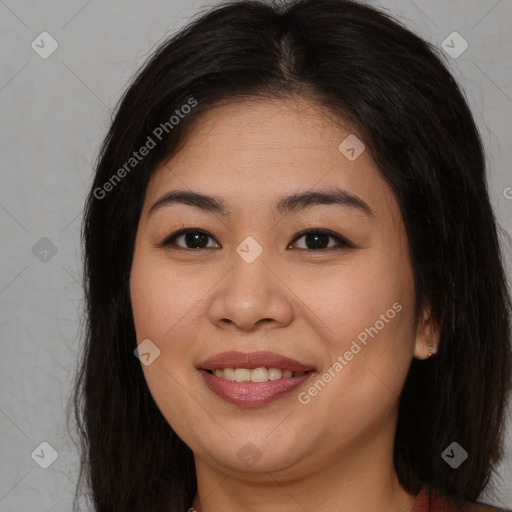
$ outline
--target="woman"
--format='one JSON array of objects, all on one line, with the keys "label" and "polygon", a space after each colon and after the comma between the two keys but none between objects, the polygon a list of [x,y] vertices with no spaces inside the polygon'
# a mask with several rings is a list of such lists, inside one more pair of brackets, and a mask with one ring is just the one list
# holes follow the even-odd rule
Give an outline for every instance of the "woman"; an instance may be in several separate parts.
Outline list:
[{"label": "woman", "polygon": [[501,456],[506,402],[511,387],[510,304],[497,236],[497,227],[488,196],[482,144],[466,100],[434,48],[388,16],[368,6],[345,0],[299,0],[280,6],[258,1],[232,2],[212,9],[158,48],[123,96],[101,151],[83,225],[87,310],[86,344],[75,391],[75,408],[83,445],[82,467],[96,511],[363,511],[499,510],[477,502]]}]

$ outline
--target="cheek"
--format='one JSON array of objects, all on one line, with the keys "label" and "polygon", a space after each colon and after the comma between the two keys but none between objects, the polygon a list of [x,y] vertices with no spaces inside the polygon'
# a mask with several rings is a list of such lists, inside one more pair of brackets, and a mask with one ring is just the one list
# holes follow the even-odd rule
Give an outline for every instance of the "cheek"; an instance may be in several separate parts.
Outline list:
[{"label": "cheek", "polygon": [[[330,390],[326,395],[326,403],[352,403],[354,396],[359,398],[355,401],[368,410],[380,409],[378,402],[383,393],[390,393],[389,397],[392,402],[400,392],[413,356],[414,344],[414,333],[412,328],[414,287],[411,269],[407,261],[391,261],[385,257],[383,252],[372,254],[368,251],[366,259],[339,269],[328,276],[316,276],[315,286],[303,286],[297,294],[308,307],[303,311],[315,313],[308,315],[322,336],[322,341],[332,364],[342,358],[342,369],[333,372],[336,376],[328,386]],[[340,398],[344,396],[353,398],[346,401]]]},{"label": "cheek", "polygon": [[[395,317],[405,316],[396,309],[403,309],[410,300],[413,292],[411,277],[402,271],[398,264],[391,265],[381,256],[367,254],[367,257],[352,260],[350,264],[323,272],[319,271],[310,279],[304,280],[305,273],[301,273],[301,278],[293,286],[294,292],[307,307],[304,312],[312,311],[311,320],[318,326],[325,338],[341,348],[348,342],[378,322],[378,330],[389,331],[392,325],[397,323]],[[393,308],[394,303],[400,304]]]},{"label": "cheek", "polygon": [[203,291],[185,276],[177,277],[177,272],[168,268],[155,260],[149,252],[134,254],[130,278],[130,288],[132,307],[136,333],[138,343],[149,338],[160,350],[159,356],[149,365],[141,365],[149,389],[157,405],[168,422],[178,433],[186,436],[186,432],[191,428],[189,421],[193,424],[198,413],[184,398],[183,389],[187,389],[189,393],[195,394],[191,378],[196,370],[191,364],[191,341],[194,335],[193,325],[197,325],[197,316]]},{"label": "cheek", "polygon": [[[138,342],[146,337],[153,340],[159,345],[165,346],[170,339],[181,339],[186,341],[189,337],[186,333],[187,327],[194,323],[195,316],[200,308],[201,299],[205,290],[194,281],[194,276],[187,273],[179,273],[169,265],[165,265],[148,255],[134,256],[130,279],[130,288],[133,313]],[[175,332],[180,332],[180,336],[176,337]]]},{"label": "cheek", "polygon": [[[347,273],[343,279],[332,280],[322,293],[313,294],[309,290],[309,296],[303,300],[312,309],[316,305],[314,322],[325,334],[322,341],[331,363],[311,386],[301,398],[313,416],[324,417],[326,432],[339,432],[341,420],[346,428],[363,436],[388,421],[397,404],[412,359],[414,346],[411,325],[412,311],[408,296],[408,287],[403,285],[397,277],[390,274],[384,275],[369,271],[362,273]],[[327,384],[317,383],[320,378]]]}]

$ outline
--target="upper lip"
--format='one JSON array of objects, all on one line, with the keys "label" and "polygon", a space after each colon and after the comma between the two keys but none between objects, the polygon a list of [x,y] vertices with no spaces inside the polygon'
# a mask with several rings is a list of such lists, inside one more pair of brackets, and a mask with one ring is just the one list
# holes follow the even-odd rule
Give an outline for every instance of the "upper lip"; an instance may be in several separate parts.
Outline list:
[{"label": "upper lip", "polygon": [[198,368],[207,370],[211,370],[229,368],[239,368],[252,369],[261,367],[287,369],[288,370],[297,372],[315,370],[312,366],[300,362],[280,354],[267,351],[248,352],[234,351],[229,351],[217,354],[197,364]]}]

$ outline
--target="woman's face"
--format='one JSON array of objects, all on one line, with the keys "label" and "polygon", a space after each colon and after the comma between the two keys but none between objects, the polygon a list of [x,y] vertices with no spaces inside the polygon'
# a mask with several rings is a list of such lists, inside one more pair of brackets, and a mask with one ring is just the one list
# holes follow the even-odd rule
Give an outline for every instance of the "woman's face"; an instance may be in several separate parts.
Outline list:
[{"label": "woman's face", "polygon": [[[377,461],[383,453],[389,454],[394,434],[399,397],[412,357],[427,358],[428,327],[413,327],[414,284],[406,234],[397,202],[372,159],[350,131],[334,124],[322,109],[300,98],[289,99],[234,103],[208,111],[198,121],[181,150],[155,172],[147,188],[136,239],[130,286],[138,345],[146,340],[141,348],[144,374],[155,402],[170,425],[195,454],[196,462],[225,472],[242,471],[256,472],[278,471],[291,477],[315,471],[338,460]],[[175,190],[209,197],[192,203],[159,200]],[[336,192],[337,201],[330,201],[307,194]],[[186,228],[192,232],[169,239],[169,235]],[[306,229],[321,232],[299,235]]]}]

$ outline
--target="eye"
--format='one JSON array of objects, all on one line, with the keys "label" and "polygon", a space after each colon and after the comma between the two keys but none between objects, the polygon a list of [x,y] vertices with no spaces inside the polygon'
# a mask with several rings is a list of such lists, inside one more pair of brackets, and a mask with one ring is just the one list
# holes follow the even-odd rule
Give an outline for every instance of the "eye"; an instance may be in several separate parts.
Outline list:
[{"label": "eye", "polygon": [[[310,229],[299,233],[293,240],[292,243],[304,237],[305,247],[299,249],[304,250],[325,251],[334,250],[339,250],[345,248],[351,248],[355,247],[342,236],[328,230],[316,229]],[[328,247],[330,238],[335,241],[334,246]],[[288,247],[292,245],[291,243]]]},{"label": "eye", "polygon": [[[191,249],[196,250],[201,249],[212,248],[207,246],[207,239],[213,237],[203,230],[191,229],[182,229],[166,237],[159,245],[159,247],[167,247],[175,245],[181,249]],[[185,247],[176,244],[175,241],[181,238],[184,238]],[[186,245],[190,243],[190,246]]]},{"label": "eye", "polygon": [[[287,248],[290,248],[298,240],[304,238],[306,246],[298,249],[302,250],[324,251],[335,250],[339,250],[345,248],[351,248],[355,247],[342,236],[328,230],[316,229],[310,229],[298,233]],[[188,249],[193,250],[206,249],[214,247],[221,247],[220,244],[212,245],[208,246],[208,238],[214,239],[210,234],[203,230],[190,228],[180,230],[166,237],[158,246],[161,248],[170,248],[174,246],[180,249]],[[178,239],[183,239],[184,246],[176,243]],[[335,241],[334,246],[329,246],[329,239]]]}]

